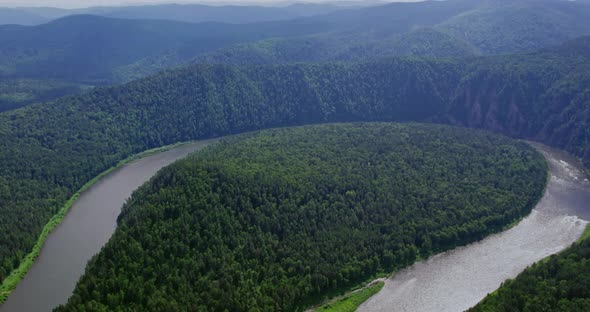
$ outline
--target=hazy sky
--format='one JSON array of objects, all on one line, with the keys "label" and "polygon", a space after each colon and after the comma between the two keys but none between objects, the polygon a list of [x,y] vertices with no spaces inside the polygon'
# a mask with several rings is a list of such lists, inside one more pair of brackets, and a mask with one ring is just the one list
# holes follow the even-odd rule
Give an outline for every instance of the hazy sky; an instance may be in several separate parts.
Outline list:
[{"label": "hazy sky", "polygon": [[[283,0],[228,0],[179,0],[175,1],[169,0],[168,1],[164,0],[0,0],[0,7],[12,7],[35,6],[61,7],[64,8],[77,8],[93,6],[102,6],[129,5],[165,3],[220,3],[218,2],[241,4],[260,3],[287,2]],[[304,2],[320,2],[333,1],[335,0],[304,0]],[[415,1],[417,0],[387,0],[387,2],[406,2]]]}]

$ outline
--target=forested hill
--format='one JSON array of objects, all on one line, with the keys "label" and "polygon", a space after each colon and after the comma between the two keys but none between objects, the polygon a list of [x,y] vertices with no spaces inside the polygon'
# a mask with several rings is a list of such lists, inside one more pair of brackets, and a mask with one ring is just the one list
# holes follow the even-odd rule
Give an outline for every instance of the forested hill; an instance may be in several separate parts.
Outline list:
[{"label": "forested hill", "polygon": [[[42,90],[57,84],[84,85],[102,85],[129,81],[153,74],[163,69],[182,65],[189,62],[235,64],[274,64],[294,62],[374,61],[381,58],[396,56],[461,57],[499,54],[532,50],[558,44],[578,36],[590,35],[590,27],[586,21],[590,13],[590,5],[586,3],[556,0],[518,0],[514,1],[470,0],[449,0],[386,4],[372,7],[338,10],[331,13],[280,21],[234,25],[221,23],[184,23],[175,21],[132,19],[116,19],[87,15],[71,16],[33,27],[10,25],[0,26],[0,77],[12,84],[33,80],[38,82],[27,87],[32,91],[3,95],[7,107],[16,107],[47,98],[39,95],[37,85],[42,84]],[[148,6],[126,9],[105,8],[82,12],[101,14],[119,12],[111,16],[127,17],[140,16],[156,18],[169,10],[173,16],[181,14],[183,6]],[[45,14],[61,14],[48,9],[38,9]],[[304,16],[309,6],[300,9]],[[59,90],[45,94],[63,94]],[[300,10],[295,6],[284,10]],[[68,88],[74,92],[80,88]]]},{"label": "forested hill", "polygon": [[[484,128],[516,136],[536,139],[568,150],[585,159],[587,164],[590,159],[590,147],[587,130],[590,123],[588,77],[587,40],[578,40],[561,49],[525,54],[474,59],[467,62],[448,60],[393,59],[359,64],[304,64],[261,66],[198,65],[164,72],[158,75],[117,87],[102,88],[80,95],[0,114],[0,211],[0,256],[3,260],[0,275],[1,279],[19,263],[23,255],[30,250],[43,226],[73,192],[99,173],[132,154],[150,148],[178,142],[272,127],[338,121],[435,121]],[[562,55],[572,46],[578,46],[576,57]]]},{"label": "forested hill", "polygon": [[95,84],[111,83],[126,79],[123,73],[117,72],[119,68],[150,56],[158,56],[171,51],[188,58],[203,52],[210,51],[236,43],[258,40],[271,37],[286,37],[318,32],[326,28],[326,22],[304,23],[294,21],[259,23],[244,25],[236,25],[217,23],[202,23],[198,24],[158,20],[131,20],[108,18],[89,15],[77,15],[67,17],[34,27],[10,25],[0,26],[0,77],[6,78],[59,79],[72,82]]},{"label": "forested hill", "polygon": [[191,59],[196,55],[236,44],[275,37],[286,38],[324,31],[329,27],[325,22],[310,22],[288,21],[235,25],[219,23],[202,23],[198,24],[160,20],[118,19],[87,15],[75,15],[56,20],[46,24],[30,27],[11,25],[0,25],[0,88],[6,86],[17,86],[13,88],[2,88],[0,95],[0,112],[36,102],[54,99],[60,95],[75,94],[92,86],[126,82],[145,76],[167,67],[181,64]]},{"label": "forested hill", "polygon": [[547,171],[543,157],[526,144],[484,132],[444,126],[412,124],[336,124],[265,131],[261,133],[235,137],[166,168],[134,194],[121,213],[117,231],[100,254],[92,260],[68,304],[57,311],[200,311],[301,311],[306,305],[321,300],[327,291],[343,289],[368,278],[378,272],[390,272],[413,263],[417,258],[481,238],[529,212],[543,192]]},{"label": "forested hill", "polygon": [[490,55],[528,51],[559,44],[579,36],[590,35],[590,26],[586,21],[590,13],[590,5],[586,3],[556,0],[520,0],[510,1],[451,0],[447,1],[428,1],[412,3],[396,3],[353,11],[341,12],[308,19],[329,21],[337,26],[329,33],[321,33],[290,39],[278,38],[235,46],[198,56],[196,61],[241,64],[262,64],[288,62],[370,60],[383,57],[409,55],[441,57],[458,57],[478,55]]}]

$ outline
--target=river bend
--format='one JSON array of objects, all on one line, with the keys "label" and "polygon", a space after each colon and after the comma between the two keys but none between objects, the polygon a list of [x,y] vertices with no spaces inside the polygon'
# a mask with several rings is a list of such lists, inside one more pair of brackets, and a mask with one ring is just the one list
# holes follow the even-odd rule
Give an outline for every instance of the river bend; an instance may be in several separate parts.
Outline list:
[{"label": "river bend", "polygon": [[[387,279],[384,288],[360,307],[358,311],[462,311],[474,305],[488,293],[496,289],[505,279],[514,277],[529,265],[568,246],[580,236],[590,216],[590,185],[579,162],[565,153],[531,142],[545,156],[549,163],[551,176],[545,194],[533,211],[516,226],[504,232],[493,235],[479,242],[431,257],[397,273],[392,279]],[[204,147],[213,141],[202,141],[179,147],[134,161],[110,173],[82,194],[72,207],[62,222],[48,237],[36,261],[24,278],[0,308],[0,312],[26,312],[51,311],[54,307],[67,301],[84,270],[89,259],[101,249],[116,229],[116,220],[123,204],[133,191],[152,177],[159,169]]]},{"label": "river bend", "polygon": [[546,157],[550,168],[550,177],[545,194],[530,214],[514,227],[508,230],[488,237],[484,240],[431,257],[397,273],[391,279],[387,279],[382,290],[359,307],[358,311],[443,312],[454,312],[463,311],[475,305],[489,293],[498,288],[502,282],[509,278],[513,278],[534,262],[566,248],[580,237],[590,217],[590,184],[579,161],[565,153],[536,143],[530,143]]},{"label": "river bend", "polygon": [[84,272],[87,263],[91,257],[99,252],[112,235],[116,228],[116,221],[123,204],[136,189],[155,175],[157,171],[177,160],[185,157],[192,152],[199,150],[213,142],[213,140],[190,143],[133,161],[108,174],[84,192],[75,202],[61,223],[47,238],[37,259],[25,276],[0,308],[0,312],[38,312],[49,311],[61,304],[66,303],[73,291],[77,282]]}]

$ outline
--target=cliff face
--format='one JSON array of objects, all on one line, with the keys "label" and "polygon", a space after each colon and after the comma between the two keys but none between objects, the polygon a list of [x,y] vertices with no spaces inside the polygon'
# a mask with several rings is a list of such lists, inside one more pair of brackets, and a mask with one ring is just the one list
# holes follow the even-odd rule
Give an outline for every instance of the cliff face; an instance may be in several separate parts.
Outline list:
[{"label": "cliff face", "polygon": [[463,62],[459,77],[455,80],[450,77],[439,83],[444,94],[440,97],[445,99],[447,108],[444,113],[432,111],[432,121],[489,130],[514,137],[534,140],[566,150],[583,159],[586,165],[590,167],[590,64],[590,38],[581,38],[557,48],[548,49],[540,52],[508,56],[480,58]]},{"label": "cliff face", "polygon": [[538,135],[539,139],[545,141],[549,144],[561,147],[581,157],[589,164],[590,162],[590,75],[586,74],[586,77],[577,77],[567,82],[560,83],[550,90],[541,100],[544,105],[545,110],[542,116],[545,118],[539,130]]},{"label": "cliff face", "polygon": [[453,122],[465,126],[477,128],[481,128],[496,132],[500,132],[512,136],[528,136],[528,123],[519,104],[523,102],[517,99],[517,94],[505,91],[503,87],[497,82],[493,81],[480,81],[482,82],[466,83],[458,88],[449,113]]},{"label": "cliff face", "polygon": [[556,71],[551,72],[535,70],[523,73],[516,73],[509,68],[502,75],[485,72],[476,73],[465,79],[457,87],[447,115],[438,119],[443,122],[470,127],[484,129],[505,134],[510,136],[535,140],[566,150],[582,158],[586,165],[590,165],[590,73],[561,74]]}]

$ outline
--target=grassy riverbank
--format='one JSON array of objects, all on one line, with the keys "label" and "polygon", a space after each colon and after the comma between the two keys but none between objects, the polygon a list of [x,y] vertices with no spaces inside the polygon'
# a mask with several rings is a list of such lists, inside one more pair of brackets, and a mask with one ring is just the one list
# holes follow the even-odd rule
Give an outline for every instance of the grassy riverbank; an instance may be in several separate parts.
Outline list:
[{"label": "grassy riverbank", "polygon": [[152,149],[133,155],[119,162],[114,166],[103,172],[89,181],[73,195],[70,198],[54,216],[49,221],[44,227],[33,248],[29,254],[27,254],[17,269],[13,270],[9,276],[3,280],[0,289],[0,304],[3,303],[25,275],[31,267],[38,256],[44,243],[48,236],[61,222],[73,204],[78,198],[85,191],[101,179],[112,172],[126,164],[138,159],[178,147],[190,143],[188,142],[179,143]]},{"label": "grassy riverbank", "polygon": [[359,306],[364,302],[377,293],[382,289],[385,284],[383,281],[379,281],[372,283],[366,287],[346,295],[333,301],[331,301],[321,306],[313,311],[320,312],[352,312],[356,311]]}]

